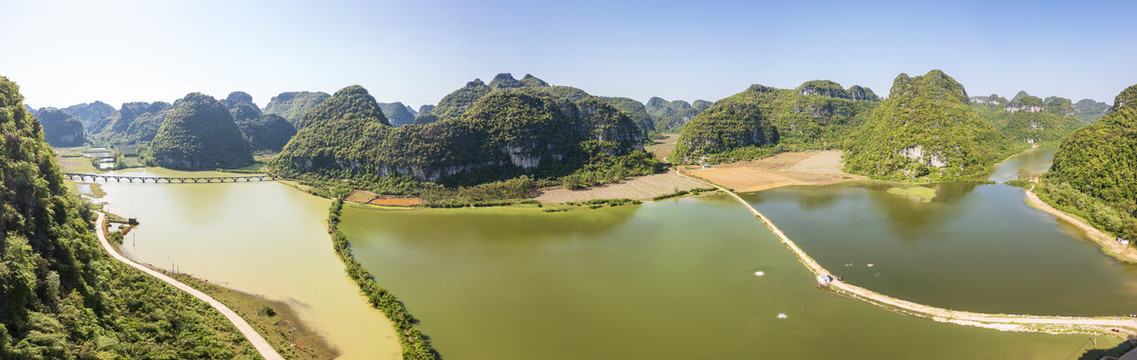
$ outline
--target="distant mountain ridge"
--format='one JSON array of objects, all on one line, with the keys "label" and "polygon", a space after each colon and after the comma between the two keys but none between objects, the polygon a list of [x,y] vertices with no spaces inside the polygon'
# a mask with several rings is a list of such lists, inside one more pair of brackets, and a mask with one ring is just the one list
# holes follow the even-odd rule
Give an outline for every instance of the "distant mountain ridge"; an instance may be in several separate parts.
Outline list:
[{"label": "distant mountain ridge", "polygon": [[807,81],[795,89],[779,89],[756,84],[742,92],[720,100],[711,107],[693,118],[681,131],[672,160],[685,163],[709,162],[718,163],[753,159],[784,151],[839,148],[848,146],[852,134],[858,130],[869,112],[879,104],[879,98],[870,89],[855,85],[846,90],[838,83],[826,80]]}]

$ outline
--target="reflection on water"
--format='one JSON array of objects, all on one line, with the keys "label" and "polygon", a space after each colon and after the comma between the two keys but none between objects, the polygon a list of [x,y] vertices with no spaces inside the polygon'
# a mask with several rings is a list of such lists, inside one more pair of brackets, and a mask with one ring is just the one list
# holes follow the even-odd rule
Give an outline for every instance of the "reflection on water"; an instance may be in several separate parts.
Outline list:
[{"label": "reflection on water", "polygon": [[[729,198],[721,195],[702,198],[673,200],[634,206],[549,214],[528,210],[504,209],[391,211],[347,207],[340,223],[361,263],[404,301],[444,357],[460,359],[569,359],[618,358],[653,359],[841,358],[1011,358],[1068,356],[1086,344],[1086,337],[1008,333],[942,324],[899,315],[815,288],[811,275],[749,212]],[[819,207],[839,208],[846,199],[841,192],[858,193],[860,189],[840,189],[823,201],[808,201]]]},{"label": "reflection on water", "polygon": [[1034,149],[1012,156],[996,167],[989,180],[1001,182],[1018,179],[1028,179],[1040,175],[1048,170],[1052,162],[1057,147],[1048,147],[1044,148]]},{"label": "reflection on water", "polygon": [[[1132,313],[1137,307],[1137,266],[1124,264],[1101,253],[1100,248],[1050,215],[1026,205],[1022,189],[1005,185],[985,185],[946,183],[936,185],[937,196],[932,203],[924,203],[887,193],[888,185],[839,185],[811,188],[789,187],[744,196],[821,264],[850,282],[889,295],[935,306],[983,312],[1080,315],[1115,315]],[[1018,173],[1023,169],[1042,169],[1054,152],[1042,149],[1003,163],[996,174]],[[821,192],[829,192],[838,198],[823,207],[808,205]]]}]

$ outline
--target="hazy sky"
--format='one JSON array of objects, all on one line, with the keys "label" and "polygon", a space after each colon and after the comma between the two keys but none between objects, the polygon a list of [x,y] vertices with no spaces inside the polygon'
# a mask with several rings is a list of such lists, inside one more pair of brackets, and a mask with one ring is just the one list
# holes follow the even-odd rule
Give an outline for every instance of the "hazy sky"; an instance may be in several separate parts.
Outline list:
[{"label": "hazy sky", "polygon": [[0,74],[18,83],[30,106],[63,106],[100,99],[115,106],[128,101],[172,101],[196,90],[221,98],[233,90],[247,91],[261,107],[279,92],[307,90],[331,92],[353,83],[365,86],[380,102],[401,101],[412,106],[431,103],[476,77],[488,81],[498,72],[511,72],[518,78],[529,72],[553,84],[575,86],[595,95],[627,96],[644,102],[649,98],[718,100],[756,83],[789,89],[811,79],[831,79],[845,86],[864,84],[884,96],[898,73],[921,74],[938,67],[962,83],[971,95],[999,94],[1009,98],[1021,89],[1040,96],[1057,95],[1077,100],[1088,97],[1109,103],[1124,88],[1137,82],[1137,6],[1132,2],[1040,1],[1006,2],[900,1],[891,3],[864,1],[630,1],[340,1],[102,1],[0,0]]}]

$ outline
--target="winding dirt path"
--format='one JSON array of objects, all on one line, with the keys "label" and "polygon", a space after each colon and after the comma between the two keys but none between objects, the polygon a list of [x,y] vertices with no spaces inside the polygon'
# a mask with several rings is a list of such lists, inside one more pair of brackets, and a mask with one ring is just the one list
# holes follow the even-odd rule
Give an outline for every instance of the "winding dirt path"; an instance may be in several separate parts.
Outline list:
[{"label": "winding dirt path", "polygon": [[[929,306],[895,298],[840,281],[833,281],[826,287],[831,290],[872,304],[892,311],[913,316],[928,318],[935,321],[1007,331],[1034,332],[1053,334],[1084,334],[1113,336],[1123,340],[1130,335],[1137,335],[1137,319],[1122,317],[1084,317],[990,314],[951,310]],[[813,273],[818,276],[827,275],[837,278],[808,255],[782,232],[777,226],[738,195],[718,185],[689,176],[675,170],[677,175],[701,181],[726,193],[742,204],[754,215]]]},{"label": "winding dirt path", "polygon": [[119,254],[107,241],[105,235],[105,227],[106,215],[101,212],[96,212],[98,216],[96,223],[96,234],[103,247],[114,259],[131,266],[147,274],[171,285],[209,304],[223,315],[237,328],[262,356],[265,360],[283,360],[284,358],[258,333],[242,318],[226,306],[204,293],[150,268],[132,261]]}]

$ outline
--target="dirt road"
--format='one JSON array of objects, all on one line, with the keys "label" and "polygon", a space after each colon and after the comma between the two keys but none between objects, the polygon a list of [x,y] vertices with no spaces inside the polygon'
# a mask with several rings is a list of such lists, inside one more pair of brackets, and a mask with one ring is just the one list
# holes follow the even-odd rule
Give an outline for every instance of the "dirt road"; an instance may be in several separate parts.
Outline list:
[{"label": "dirt road", "polygon": [[104,213],[97,211],[96,232],[97,236],[104,249],[115,259],[177,288],[209,304],[223,315],[234,325],[266,360],[283,360],[284,358],[258,333],[242,318],[226,306],[206,294],[150,268],[134,262],[121,255],[110,245],[105,236],[105,225],[106,217]]},{"label": "dirt road", "polygon": [[[887,296],[864,288],[839,281],[833,281],[826,287],[830,290],[856,298],[895,312],[931,319],[935,321],[1007,331],[1032,332],[1055,334],[1068,334],[1072,333],[1113,336],[1123,340],[1128,336],[1137,335],[1137,319],[1124,317],[1079,317],[990,314],[951,310],[929,306]],[[734,192],[710,183],[705,184],[719,188],[742,204],[753,214],[815,275],[829,275],[837,278],[808,255],[782,232],[777,226]],[[692,178],[677,171],[677,175]]]}]

